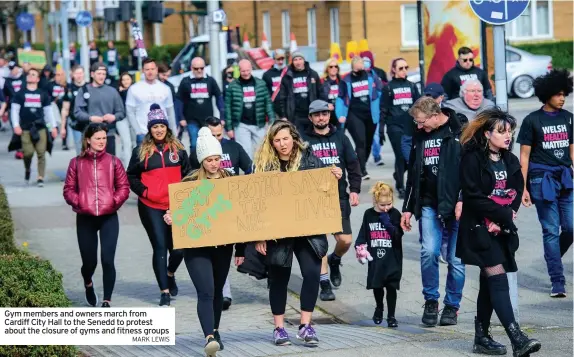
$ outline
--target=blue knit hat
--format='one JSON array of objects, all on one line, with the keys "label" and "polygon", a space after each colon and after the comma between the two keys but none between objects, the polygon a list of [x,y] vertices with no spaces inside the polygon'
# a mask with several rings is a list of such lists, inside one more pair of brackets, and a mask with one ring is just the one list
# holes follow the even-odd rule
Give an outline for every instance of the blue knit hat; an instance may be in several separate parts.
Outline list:
[{"label": "blue knit hat", "polygon": [[158,124],[162,124],[169,128],[169,123],[166,117],[164,112],[159,105],[154,103],[150,107],[150,111],[148,114],[148,132],[154,125]]}]

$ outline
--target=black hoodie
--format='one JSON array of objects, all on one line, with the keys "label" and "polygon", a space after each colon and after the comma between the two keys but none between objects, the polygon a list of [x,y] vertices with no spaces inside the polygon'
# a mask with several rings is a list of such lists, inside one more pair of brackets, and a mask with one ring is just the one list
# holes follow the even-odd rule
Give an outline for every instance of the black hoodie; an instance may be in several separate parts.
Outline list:
[{"label": "black hoodie", "polygon": [[342,131],[338,131],[335,126],[329,124],[329,131],[326,135],[321,135],[315,132],[312,127],[304,134],[305,139],[309,142],[310,148],[314,155],[320,159],[325,167],[335,165],[341,168],[343,173],[341,178],[338,182],[339,196],[340,200],[346,200],[350,197],[347,192],[347,172],[349,178],[350,192],[360,193],[361,185],[361,172],[358,159],[349,139]]},{"label": "black hoodie", "polygon": [[457,60],[455,66],[444,75],[441,84],[445,92],[445,100],[449,99],[454,99],[459,97],[460,88],[465,81],[473,79],[480,81],[483,87],[484,93],[484,97],[488,99],[493,100],[491,85],[486,72],[478,67],[474,66],[467,70],[461,67]]}]

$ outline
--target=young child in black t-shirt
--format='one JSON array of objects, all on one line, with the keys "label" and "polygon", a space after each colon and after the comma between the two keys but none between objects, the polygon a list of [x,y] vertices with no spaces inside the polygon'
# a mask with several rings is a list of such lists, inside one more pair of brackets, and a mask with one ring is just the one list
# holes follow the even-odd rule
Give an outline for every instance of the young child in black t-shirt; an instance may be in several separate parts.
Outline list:
[{"label": "young child in black t-shirt", "polygon": [[393,189],[386,183],[379,181],[369,190],[373,195],[373,207],[365,211],[361,227],[355,243],[355,247],[359,261],[367,257],[365,250],[369,253],[372,258],[368,263],[367,289],[373,289],[376,305],[373,320],[375,324],[381,324],[383,317],[384,306],[383,301],[385,287],[387,294],[387,304],[388,308],[387,317],[388,327],[398,327],[398,323],[395,317],[395,312],[397,296],[397,292],[400,288],[400,282],[402,274],[402,262],[403,258],[402,247],[402,237],[404,233],[400,226],[401,213],[393,205]]}]

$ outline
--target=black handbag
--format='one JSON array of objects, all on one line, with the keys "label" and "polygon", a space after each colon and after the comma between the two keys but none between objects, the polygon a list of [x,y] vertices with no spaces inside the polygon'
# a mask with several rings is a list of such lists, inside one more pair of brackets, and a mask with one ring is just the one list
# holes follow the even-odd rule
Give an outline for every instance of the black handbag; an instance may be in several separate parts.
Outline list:
[{"label": "black handbag", "polygon": [[482,225],[477,225],[471,228],[470,248],[473,250],[483,251],[489,249],[491,245],[491,237],[486,226]]}]

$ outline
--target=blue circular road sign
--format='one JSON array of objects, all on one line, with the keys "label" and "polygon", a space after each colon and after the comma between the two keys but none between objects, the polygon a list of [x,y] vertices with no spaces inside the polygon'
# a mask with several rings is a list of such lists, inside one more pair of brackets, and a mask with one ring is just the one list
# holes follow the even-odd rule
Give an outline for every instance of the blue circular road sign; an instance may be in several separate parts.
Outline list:
[{"label": "blue circular road sign", "polygon": [[75,19],[76,22],[78,26],[83,27],[87,27],[91,25],[93,20],[93,18],[90,12],[88,11],[79,11]]},{"label": "blue circular road sign", "polygon": [[469,0],[470,5],[474,13],[484,22],[495,25],[502,25],[511,22],[520,16],[527,8],[531,0]]},{"label": "blue circular road sign", "polygon": [[16,19],[16,24],[18,28],[22,31],[29,31],[33,29],[35,25],[35,20],[33,15],[29,13],[23,12],[18,15]]}]

